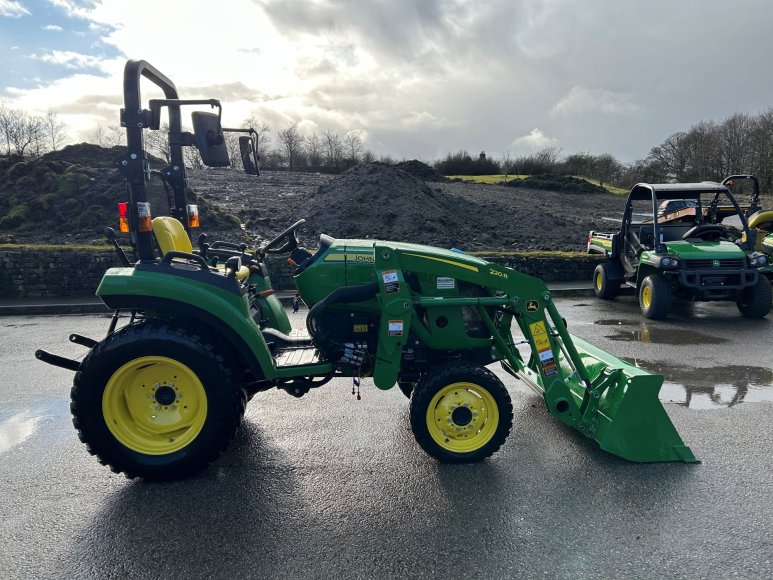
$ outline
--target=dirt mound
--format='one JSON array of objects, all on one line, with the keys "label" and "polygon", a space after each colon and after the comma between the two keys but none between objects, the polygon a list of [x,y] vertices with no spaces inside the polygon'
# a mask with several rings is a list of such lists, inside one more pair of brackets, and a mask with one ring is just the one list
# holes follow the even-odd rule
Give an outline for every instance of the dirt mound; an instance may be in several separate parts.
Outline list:
[{"label": "dirt mound", "polygon": [[[79,144],[69,145],[60,150],[47,153],[41,157],[41,161],[60,161],[85,167],[114,167],[114,160],[126,154],[126,146],[117,146],[109,148],[105,148],[95,144],[87,143],[81,143]],[[155,168],[159,168],[166,165],[164,161],[153,156],[149,156],[150,164]]]},{"label": "dirt mound", "polygon": [[[17,241],[29,243],[54,243],[102,240],[103,229],[108,226],[117,228],[117,203],[126,199],[125,181],[122,175],[112,167],[112,160],[120,155],[124,148],[105,149],[88,143],[64,148],[36,159],[29,159],[19,156],[0,157],[0,229],[5,233],[13,233]],[[239,219],[231,218],[202,199],[199,203],[202,216],[215,226],[238,227]],[[154,214],[166,213],[167,203],[162,183],[154,177],[148,196]],[[73,160],[83,161],[89,167],[82,167]],[[111,168],[105,167],[107,158]]]},{"label": "dirt mound", "polygon": [[440,174],[432,167],[420,161],[414,159],[414,160],[405,161],[395,164],[397,168],[423,181],[429,181],[440,182],[445,181],[445,177]]},{"label": "dirt mound", "polygon": [[540,174],[510,181],[504,184],[509,187],[524,188],[551,191],[565,193],[577,193],[581,194],[594,193],[609,193],[606,189],[579,178],[564,175],[544,174]]},{"label": "dirt mound", "polygon": [[482,208],[462,198],[444,194],[431,188],[416,178],[392,166],[381,163],[357,165],[326,184],[321,185],[310,199],[304,214],[310,227],[319,232],[329,233],[341,238],[370,238],[406,241],[444,246],[470,247],[469,241],[475,239],[483,247],[494,242],[490,235],[471,218],[481,215]]}]

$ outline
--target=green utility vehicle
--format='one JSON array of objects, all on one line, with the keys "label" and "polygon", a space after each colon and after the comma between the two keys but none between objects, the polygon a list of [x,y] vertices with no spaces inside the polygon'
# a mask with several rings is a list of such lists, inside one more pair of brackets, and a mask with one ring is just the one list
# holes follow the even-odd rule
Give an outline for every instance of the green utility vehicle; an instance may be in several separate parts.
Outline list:
[{"label": "green utility vehicle", "polygon": [[743,316],[754,318],[766,316],[771,308],[771,285],[760,271],[768,265],[767,255],[755,250],[756,231],[750,229],[745,213],[725,184],[709,182],[674,184],[636,184],[629,193],[619,231],[614,233],[589,232],[587,253],[605,255],[608,260],[598,265],[594,273],[594,291],[597,297],[604,299],[615,298],[624,286],[635,289],[643,316],[658,320],[667,316],[673,300],[677,298],[699,301],[735,301]]},{"label": "green utility vehicle", "polygon": [[[314,253],[300,247],[296,233],[303,219],[257,250],[203,244],[194,253],[185,226],[188,207],[181,147],[196,145],[206,165],[223,165],[225,157],[219,114],[195,112],[192,135],[181,130],[180,107],[192,102],[180,100],[172,82],[145,61],[129,61],[125,68],[123,122],[127,130],[128,152],[116,165],[127,169],[127,212],[134,262],[114,243],[125,266],[107,270],[96,293],[116,314],[105,336],[97,340],[73,334],[69,339],[90,349],[81,363],[39,350],[38,359],[76,371],[70,399],[73,420],[82,441],[101,462],[130,477],[168,479],[193,474],[217,458],[233,439],[249,398],[265,390],[280,388],[297,398],[340,377],[348,377],[356,390],[367,376],[380,391],[397,385],[410,396],[410,424],[419,446],[442,462],[474,462],[490,456],[504,443],[511,430],[513,411],[508,390],[487,365],[497,363],[544,398],[549,414],[597,442],[601,448],[632,461],[698,461],[679,436],[657,396],[664,379],[626,363],[569,334],[544,282],[513,270],[460,252],[400,242],[333,238],[323,234]],[[143,130],[157,130],[159,105],[170,109],[169,142],[180,165],[173,163],[174,215],[151,218],[147,204],[148,164],[143,145]],[[310,308],[306,322],[307,334],[290,334],[280,313],[265,315],[272,288],[261,258],[271,251],[289,253],[297,290]],[[139,86],[141,76],[163,88],[167,98],[141,107]],[[120,312],[131,313],[130,323],[119,328],[116,322]],[[213,247],[225,265],[224,270],[212,265]]]}]

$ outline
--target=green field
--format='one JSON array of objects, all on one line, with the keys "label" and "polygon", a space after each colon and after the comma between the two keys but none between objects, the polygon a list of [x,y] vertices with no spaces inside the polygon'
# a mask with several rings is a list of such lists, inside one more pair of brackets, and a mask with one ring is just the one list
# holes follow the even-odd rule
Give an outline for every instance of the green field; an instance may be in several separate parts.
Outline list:
[{"label": "green field", "polygon": [[[529,175],[506,175],[501,174],[497,175],[451,175],[445,176],[449,179],[459,179],[469,182],[487,184],[496,184],[508,181],[530,177]],[[611,193],[618,195],[625,195],[629,191],[618,187],[606,184],[603,187]],[[600,180],[579,175],[574,177],[585,180],[592,184],[600,186]]]},{"label": "green field", "polygon": [[505,181],[511,181],[517,179],[522,179],[529,176],[525,175],[503,175],[484,175],[480,176],[474,175],[453,175],[445,176],[449,179],[459,179],[466,181],[477,183],[492,184],[496,184]]}]

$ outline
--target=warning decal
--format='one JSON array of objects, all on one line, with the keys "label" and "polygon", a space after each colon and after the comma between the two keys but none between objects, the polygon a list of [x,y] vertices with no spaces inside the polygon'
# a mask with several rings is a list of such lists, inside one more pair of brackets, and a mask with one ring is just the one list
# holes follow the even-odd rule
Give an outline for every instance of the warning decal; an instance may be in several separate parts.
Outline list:
[{"label": "warning decal", "polygon": [[385,293],[393,293],[399,291],[399,282],[398,277],[397,270],[388,270],[382,272],[382,278],[383,280]]},{"label": "warning decal", "polygon": [[545,377],[556,375],[558,372],[554,356],[544,322],[539,321],[529,325],[539,356],[540,361],[542,368],[542,372]]},{"label": "warning decal", "polygon": [[389,336],[402,336],[404,333],[404,322],[401,320],[388,320],[388,332]]}]

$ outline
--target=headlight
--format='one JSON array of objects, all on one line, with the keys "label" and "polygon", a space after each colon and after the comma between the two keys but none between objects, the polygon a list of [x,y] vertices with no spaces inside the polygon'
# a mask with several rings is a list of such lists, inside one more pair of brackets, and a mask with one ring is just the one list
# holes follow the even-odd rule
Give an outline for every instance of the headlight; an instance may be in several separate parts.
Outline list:
[{"label": "headlight", "polygon": [[661,265],[665,267],[666,267],[670,266],[672,262],[671,258],[667,257],[665,257],[661,259]]},{"label": "headlight", "polygon": [[663,267],[672,268],[677,267],[679,263],[678,259],[666,256],[661,259],[660,263]]},{"label": "headlight", "polygon": [[767,256],[762,254],[756,256],[751,258],[752,265],[759,267],[767,265],[768,261]]}]

